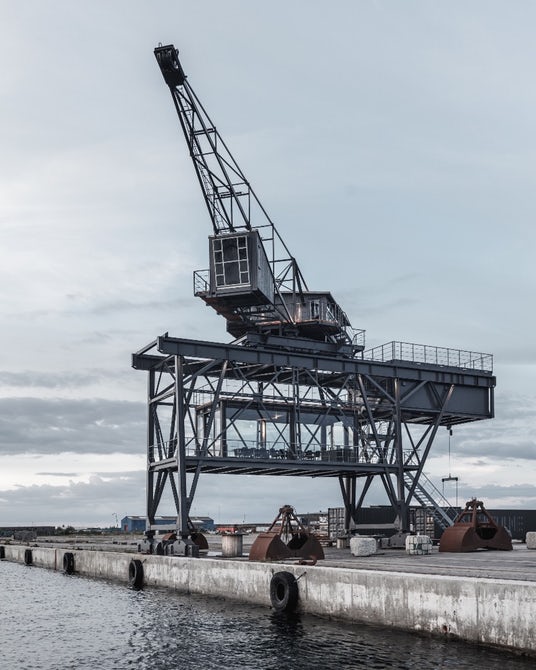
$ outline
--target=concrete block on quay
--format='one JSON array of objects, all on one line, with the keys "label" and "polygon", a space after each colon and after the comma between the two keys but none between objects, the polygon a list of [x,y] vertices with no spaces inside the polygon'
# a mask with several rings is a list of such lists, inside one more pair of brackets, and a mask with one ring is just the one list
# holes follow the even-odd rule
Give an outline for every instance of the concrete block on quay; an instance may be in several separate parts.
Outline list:
[{"label": "concrete block on quay", "polygon": [[432,553],[433,544],[431,538],[426,535],[408,535],[406,538],[406,553],[412,555],[427,555]]},{"label": "concrete block on quay", "polygon": [[536,549],[536,531],[528,531],[526,535],[526,545],[528,549]]},{"label": "concrete block on quay", "polygon": [[350,538],[350,550],[352,555],[357,556],[370,556],[376,553],[377,547],[376,541],[374,538],[364,537],[357,537],[353,536],[355,537]]}]

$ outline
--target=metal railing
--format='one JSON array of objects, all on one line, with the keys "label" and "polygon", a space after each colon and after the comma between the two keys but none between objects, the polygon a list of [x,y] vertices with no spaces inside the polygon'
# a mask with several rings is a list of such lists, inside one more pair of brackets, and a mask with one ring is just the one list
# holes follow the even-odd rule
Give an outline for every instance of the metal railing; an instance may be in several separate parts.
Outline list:
[{"label": "metal railing", "polygon": [[[423,507],[429,510],[437,523],[444,529],[452,525],[458,514],[458,509],[452,506],[443,494],[422,471],[415,489],[413,496]],[[414,482],[414,475],[410,472],[406,472],[404,476],[405,486],[409,490]]]},{"label": "metal railing", "polygon": [[423,364],[431,364],[435,365],[492,372],[493,368],[493,355],[489,354],[429,345],[393,341],[370,349],[363,352],[363,359],[368,360],[390,362],[397,360]]},{"label": "metal railing", "polygon": [[364,348],[365,344],[365,339],[366,331],[362,329],[355,329],[350,327],[348,329],[352,342],[353,347],[359,347],[360,349]]},{"label": "metal railing", "polygon": [[209,292],[210,286],[209,282],[210,272],[207,268],[204,270],[198,270],[194,271],[193,276],[193,283],[194,295],[198,295],[200,294]]},{"label": "metal railing", "polygon": [[[347,446],[335,444],[323,449],[319,443],[306,448],[302,446],[292,446],[283,440],[272,442],[267,442],[265,446],[261,446],[254,440],[248,440],[228,439],[224,445],[222,440],[218,439],[208,444],[208,452],[203,458],[218,458],[264,460],[291,460],[291,461],[374,464],[385,463],[385,455],[373,447],[357,446]],[[167,459],[167,454],[175,453],[176,441],[172,440],[161,443],[160,447],[162,458],[158,455],[159,451],[157,445],[152,445],[149,451],[151,462],[155,463]],[[187,457],[203,457],[202,450],[200,444],[196,442],[195,438],[191,437],[187,439],[185,451]]]}]

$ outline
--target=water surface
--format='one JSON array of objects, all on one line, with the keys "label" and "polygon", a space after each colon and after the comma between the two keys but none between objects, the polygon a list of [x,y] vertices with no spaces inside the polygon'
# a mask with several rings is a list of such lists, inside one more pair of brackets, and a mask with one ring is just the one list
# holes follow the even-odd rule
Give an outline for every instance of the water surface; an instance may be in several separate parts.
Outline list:
[{"label": "water surface", "polygon": [[179,594],[167,589],[130,590],[125,585],[101,581],[6,561],[0,563],[0,665],[7,670],[37,670],[155,668],[190,670],[234,669],[249,670],[301,670],[329,668],[385,668],[430,670],[439,668],[501,670],[535,668],[535,660],[451,640],[439,639],[380,628],[329,621],[315,617],[277,615],[267,608],[200,596]]}]

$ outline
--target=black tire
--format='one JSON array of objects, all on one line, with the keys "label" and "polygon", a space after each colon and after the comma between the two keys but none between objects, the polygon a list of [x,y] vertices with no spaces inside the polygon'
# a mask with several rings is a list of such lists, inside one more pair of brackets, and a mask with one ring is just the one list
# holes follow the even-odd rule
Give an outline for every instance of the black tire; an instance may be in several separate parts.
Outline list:
[{"label": "black tire", "polygon": [[67,574],[73,574],[75,569],[75,561],[74,554],[70,552],[65,552],[63,556],[63,571]]},{"label": "black tire", "polygon": [[299,590],[297,581],[294,575],[288,572],[278,572],[273,575],[270,584],[270,598],[272,607],[279,612],[291,612],[295,611],[298,602],[299,594]]},{"label": "black tire", "polygon": [[6,559],[5,558],[5,548],[4,546],[0,546],[0,560]]},{"label": "black tire", "polygon": [[142,562],[138,559],[131,559],[129,566],[129,587],[136,589],[142,589],[144,582],[144,573],[143,566]]},{"label": "black tire", "polygon": [[32,550],[30,549],[26,549],[24,555],[24,563],[27,565],[32,565],[33,561],[33,557]]}]

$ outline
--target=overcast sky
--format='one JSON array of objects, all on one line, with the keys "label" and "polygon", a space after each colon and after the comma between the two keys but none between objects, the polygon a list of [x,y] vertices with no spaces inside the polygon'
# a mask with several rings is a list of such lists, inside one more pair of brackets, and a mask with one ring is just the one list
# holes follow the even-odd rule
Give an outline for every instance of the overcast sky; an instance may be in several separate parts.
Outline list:
[{"label": "overcast sky", "polygon": [[[145,514],[145,374],[131,369],[130,355],[164,332],[180,337],[227,341],[224,321],[192,295],[192,270],[206,267],[210,224],[167,88],[152,53],[157,43],[175,43],[190,81],[296,257],[311,289],[331,290],[357,328],[366,328],[368,347],[394,340],[438,345],[495,354],[496,419],[454,430],[449,463],[447,432],[440,432],[425,471],[437,483],[450,472],[460,478],[459,498],[481,497],[489,507],[535,507],[536,357],[535,331],[536,87],[534,82],[536,6],[533,2],[373,0],[305,1],[143,1],[0,0],[0,148],[0,524],[33,523],[115,525],[115,515]],[[202,476],[192,512],[222,521],[269,521],[285,502],[304,512],[342,505],[337,481]],[[370,503],[387,502],[376,493]]]}]

